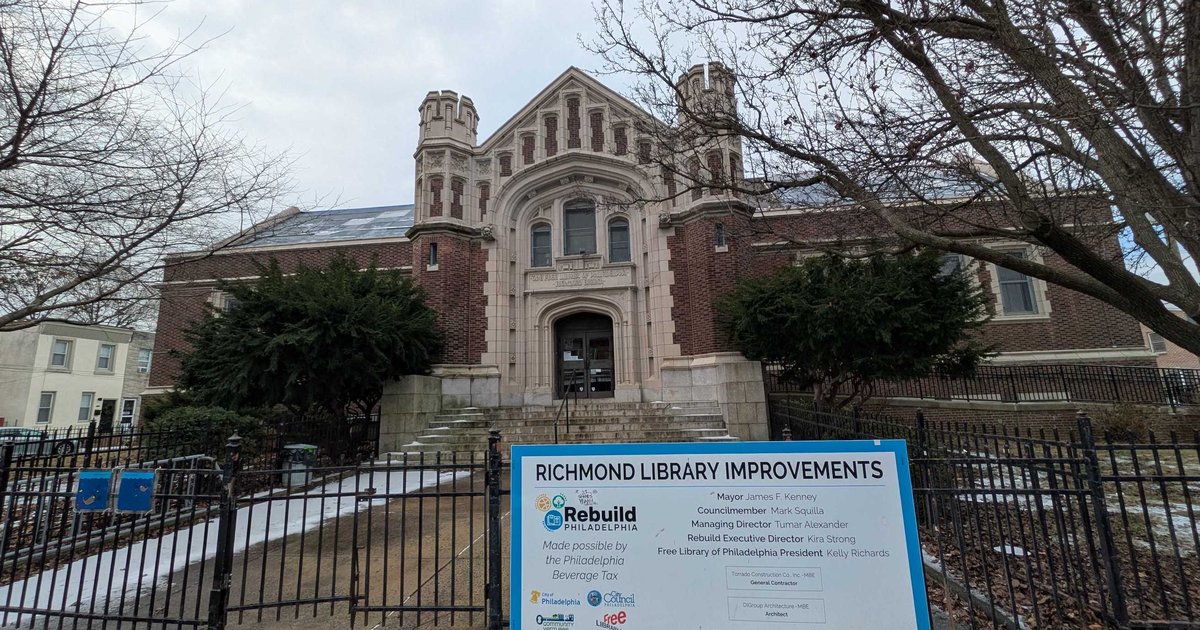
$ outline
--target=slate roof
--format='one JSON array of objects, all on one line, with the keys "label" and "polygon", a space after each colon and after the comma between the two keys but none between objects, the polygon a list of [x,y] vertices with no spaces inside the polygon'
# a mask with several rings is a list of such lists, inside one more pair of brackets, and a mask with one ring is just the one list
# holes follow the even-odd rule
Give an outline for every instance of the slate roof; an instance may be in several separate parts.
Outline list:
[{"label": "slate roof", "polygon": [[[903,183],[891,176],[862,182],[884,200],[891,198],[903,201],[912,200],[917,193],[932,201],[969,198],[985,193],[985,185],[989,188],[994,187],[996,179],[985,174],[977,174],[973,177],[966,177],[950,172],[928,170],[908,175]],[[758,203],[762,208],[816,208],[849,203],[825,183],[818,183],[810,186],[783,188],[771,194],[760,197]]]},{"label": "slate roof", "polygon": [[403,237],[414,222],[413,216],[414,204],[364,208],[324,210],[299,212],[272,225],[263,226],[243,237],[231,248],[260,247],[370,239],[396,238]]}]

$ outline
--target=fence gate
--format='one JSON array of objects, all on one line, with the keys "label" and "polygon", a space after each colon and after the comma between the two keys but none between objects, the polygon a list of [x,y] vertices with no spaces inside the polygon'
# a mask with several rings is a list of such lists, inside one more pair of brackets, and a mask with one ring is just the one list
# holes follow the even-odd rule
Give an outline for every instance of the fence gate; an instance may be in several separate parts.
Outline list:
[{"label": "fence gate", "polygon": [[485,619],[489,570],[488,473],[484,454],[433,453],[399,464],[388,462],[373,467],[374,483],[360,492],[355,518],[357,560],[353,586],[354,595],[351,610],[356,622],[383,623],[405,628],[429,625],[472,625]]}]

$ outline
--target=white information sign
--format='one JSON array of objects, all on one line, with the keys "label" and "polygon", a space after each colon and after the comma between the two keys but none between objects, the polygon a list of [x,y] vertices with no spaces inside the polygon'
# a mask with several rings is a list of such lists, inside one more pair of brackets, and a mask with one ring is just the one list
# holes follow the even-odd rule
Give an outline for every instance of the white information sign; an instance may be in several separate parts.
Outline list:
[{"label": "white information sign", "polygon": [[704,630],[803,628],[851,628],[928,629],[929,618],[904,441],[869,441],[530,446],[513,446],[512,628],[558,630],[574,628]]}]

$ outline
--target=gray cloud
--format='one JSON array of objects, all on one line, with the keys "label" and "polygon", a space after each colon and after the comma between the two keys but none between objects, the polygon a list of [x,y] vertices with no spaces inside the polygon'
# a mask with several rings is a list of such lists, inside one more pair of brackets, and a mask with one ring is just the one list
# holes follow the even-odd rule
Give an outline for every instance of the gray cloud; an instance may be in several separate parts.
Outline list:
[{"label": "gray cloud", "polygon": [[471,96],[480,112],[480,138],[484,138],[571,64],[589,70],[601,63],[578,45],[578,36],[592,31],[592,11],[588,2],[532,0],[422,2],[374,0],[336,3],[325,0],[176,0],[149,25],[152,41],[167,42],[201,25],[196,37],[200,40],[225,33],[194,58],[191,68],[203,81],[224,88],[226,104],[242,106],[233,119],[246,138],[275,151],[290,150],[297,156],[296,180],[302,192],[295,201],[303,206],[314,198],[335,199],[343,207],[404,203],[413,200],[413,152],[416,141],[417,106],[429,90],[450,89]]}]

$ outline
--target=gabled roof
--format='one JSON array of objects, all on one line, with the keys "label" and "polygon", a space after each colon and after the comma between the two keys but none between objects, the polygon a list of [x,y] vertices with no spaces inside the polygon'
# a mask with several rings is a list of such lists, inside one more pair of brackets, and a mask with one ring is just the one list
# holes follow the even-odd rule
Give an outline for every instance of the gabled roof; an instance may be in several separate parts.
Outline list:
[{"label": "gabled roof", "polygon": [[227,249],[256,248],[300,244],[403,237],[414,221],[412,204],[362,208],[295,212],[274,222],[268,221],[253,228],[234,242],[226,246]]},{"label": "gabled roof", "polygon": [[485,151],[491,149],[493,144],[508,134],[513,132],[521,121],[541,108],[552,96],[565,89],[573,83],[585,88],[594,94],[599,94],[603,99],[613,102],[635,114],[640,114],[650,120],[657,120],[641,107],[607,86],[577,67],[571,66],[546,86],[522,108],[508,119],[479,146]]}]

